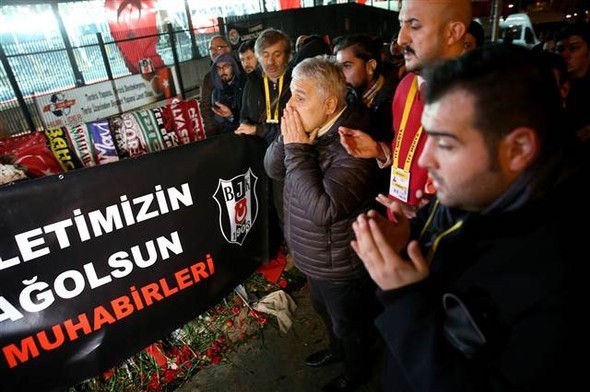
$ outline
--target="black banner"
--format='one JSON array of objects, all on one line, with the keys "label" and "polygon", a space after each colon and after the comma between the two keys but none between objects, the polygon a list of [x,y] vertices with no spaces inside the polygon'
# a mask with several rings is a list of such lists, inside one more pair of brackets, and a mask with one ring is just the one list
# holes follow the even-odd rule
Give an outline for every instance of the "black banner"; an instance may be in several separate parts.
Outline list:
[{"label": "black banner", "polygon": [[231,23],[226,25],[227,35],[233,51],[237,51],[239,47],[244,41],[251,40],[255,40],[265,28],[263,23],[258,23],[251,25],[244,23]]},{"label": "black banner", "polygon": [[139,157],[22,182],[0,188],[1,215],[0,220],[0,391],[46,390],[69,387],[105,371],[191,320],[227,295],[268,257],[267,180],[262,164],[265,146],[261,138],[225,135]]}]

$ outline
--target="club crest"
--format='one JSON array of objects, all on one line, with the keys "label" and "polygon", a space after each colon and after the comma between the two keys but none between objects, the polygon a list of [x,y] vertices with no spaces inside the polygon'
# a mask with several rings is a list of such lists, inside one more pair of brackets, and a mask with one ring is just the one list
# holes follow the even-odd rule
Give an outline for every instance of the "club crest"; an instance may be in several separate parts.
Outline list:
[{"label": "club crest", "polygon": [[256,186],[258,178],[254,174],[250,167],[247,172],[237,176],[229,180],[220,179],[214,197],[219,207],[219,224],[223,235],[228,242],[242,245],[246,236],[254,224],[258,211],[258,201],[256,193]]}]

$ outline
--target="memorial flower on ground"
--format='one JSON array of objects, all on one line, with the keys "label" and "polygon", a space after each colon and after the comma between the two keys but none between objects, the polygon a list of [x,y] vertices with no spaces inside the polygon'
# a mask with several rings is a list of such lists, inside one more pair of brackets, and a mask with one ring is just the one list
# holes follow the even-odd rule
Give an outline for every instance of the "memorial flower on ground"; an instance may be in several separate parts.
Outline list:
[{"label": "memorial flower on ground", "polygon": [[[217,304],[164,339],[153,343],[121,364],[110,369],[98,376],[69,389],[69,392],[108,392],[115,391],[130,392],[139,390],[154,391],[173,391],[193,376],[204,367],[218,364],[224,361],[228,354],[250,338],[261,333],[269,325],[277,326],[274,319],[251,308],[247,300],[233,292]],[[243,283],[244,288],[255,297],[260,298],[273,291],[280,289],[298,289],[304,280],[303,276],[294,270],[284,272],[281,280],[276,284],[268,282],[262,275],[255,273]]]}]

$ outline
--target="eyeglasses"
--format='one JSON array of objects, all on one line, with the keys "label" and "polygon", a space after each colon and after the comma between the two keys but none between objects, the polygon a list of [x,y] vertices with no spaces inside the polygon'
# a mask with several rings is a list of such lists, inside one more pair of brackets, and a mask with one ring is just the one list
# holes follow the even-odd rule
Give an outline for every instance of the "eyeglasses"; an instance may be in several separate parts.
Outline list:
[{"label": "eyeglasses", "polygon": [[210,50],[208,51],[215,52],[220,51],[224,48],[226,48],[229,46],[227,45],[218,45],[216,46],[212,46],[208,48]]}]

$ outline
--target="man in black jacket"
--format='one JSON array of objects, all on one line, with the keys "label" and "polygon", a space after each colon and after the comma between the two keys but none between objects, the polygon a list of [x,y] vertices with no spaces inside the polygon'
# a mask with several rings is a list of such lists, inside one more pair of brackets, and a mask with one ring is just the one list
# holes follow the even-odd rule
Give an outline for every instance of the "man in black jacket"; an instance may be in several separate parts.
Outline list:
[{"label": "man in black jacket", "polygon": [[222,54],[215,59],[210,70],[212,82],[214,86],[211,97],[211,104],[214,115],[214,124],[208,131],[207,137],[217,134],[229,132],[233,132],[239,126],[239,114],[242,101],[241,99],[246,77],[241,70],[233,56],[229,54]]},{"label": "man in black jacket", "polygon": [[[214,114],[212,107],[211,97],[214,87],[212,79],[211,69],[204,75],[200,90],[200,101],[199,99],[200,108],[206,135],[212,134],[216,133],[215,127]],[[220,54],[227,54],[231,53],[231,47],[226,38],[222,35],[214,35],[209,42],[209,50],[210,56],[212,63]]]},{"label": "man in black jacket", "polygon": [[588,203],[580,202],[570,210],[556,209],[566,198],[581,194],[581,186],[587,179],[581,168],[571,162],[565,132],[559,132],[560,97],[550,69],[541,66],[530,51],[513,45],[499,45],[472,51],[454,60],[450,60],[426,73],[427,89],[422,122],[428,137],[418,163],[427,169],[436,187],[436,198],[411,220],[405,217],[399,204],[380,195],[380,200],[391,208],[396,220],[389,221],[373,212],[359,215],[353,227],[357,239],[351,243],[380,289],[379,297],[385,309],[375,322],[387,344],[388,356],[384,379],[386,391],[562,391],[586,389],[585,362],[577,357],[588,350],[588,324],[583,321],[589,295],[580,281],[588,278],[585,245],[590,235],[587,223],[589,216]]},{"label": "man in black jacket", "polygon": [[[244,88],[240,116],[240,124],[235,133],[245,135],[255,135],[263,138],[268,145],[274,141],[280,132],[280,123],[283,110],[290,97],[289,85],[291,78],[291,71],[289,67],[289,62],[291,58],[291,42],[289,36],[280,30],[270,28],[263,31],[257,38],[255,42],[255,52],[259,62],[259,66],[249,74]],[[272,203],[269,203],[269,250],[271,257],[275,255],[283,241],[283,212],[282,197],[283,183],[279,180],[271,179],[269,188],[270,196]]]},{"label": "man in black jacket", "polygon": [[289,85],[291,77],[289,66],[291,55],[291,42],[289,37],[282,31],[270,28],[263,31],[257,38],[255,44],[255,52],[260,66],[249,74],[243,93],[243,99],[240,117],[240,126],[234,133],[256,135],[264,138],[269,145],[279,133],[279,124],[283,109],[290,96]]},{"label": "man in black jacket", "polygon": [[352,391],[370,378],[370,335],[375,308],[374,286],[362,264],[349,245],[352,235],[351,225],[357,214],[367,209],[375,194],[373,181],[378,167],[374,160],[357,159],[349,155],[339,142],[338,125],[351,125],[365,129],[368,125],[367,117],[355,111],[360,107],[346,104],[347,87],[344,76],[338,64],[327,59],[318,57],[304,60],[295,67],[290,87],[292,95],[285,109],[281,123],[281,136],[270,145],[265,156],[265,168],[270,178],[284,181],[284,198],[285,236],[295,264],[307,277],[314,308],[323,319],[330,341],[329,349],[310,355],[304,362],[310,367],[320,367],[340,360],[344,361],[344,372],[324,387],[323,391]]}]

